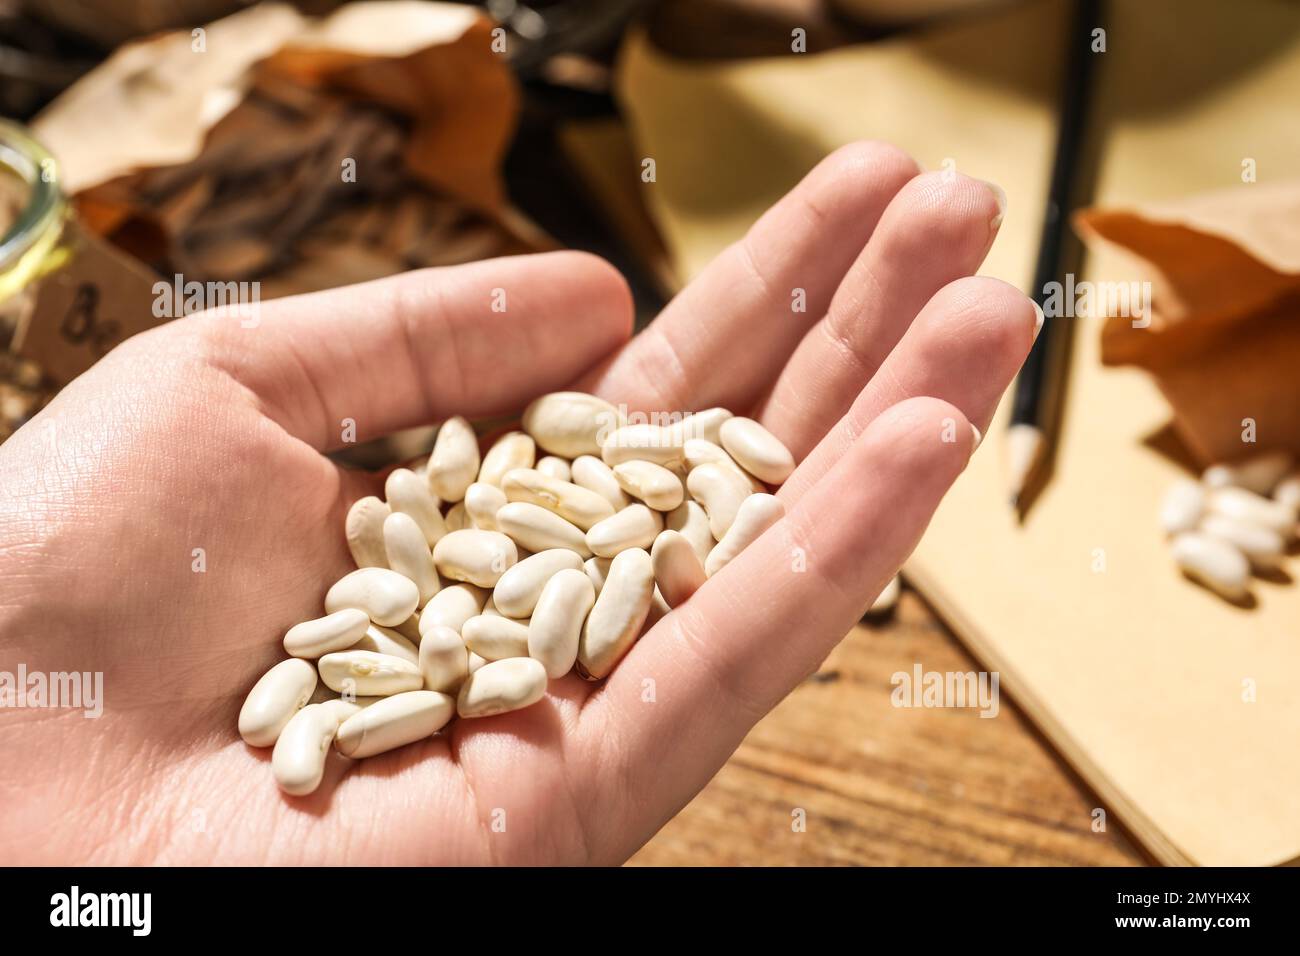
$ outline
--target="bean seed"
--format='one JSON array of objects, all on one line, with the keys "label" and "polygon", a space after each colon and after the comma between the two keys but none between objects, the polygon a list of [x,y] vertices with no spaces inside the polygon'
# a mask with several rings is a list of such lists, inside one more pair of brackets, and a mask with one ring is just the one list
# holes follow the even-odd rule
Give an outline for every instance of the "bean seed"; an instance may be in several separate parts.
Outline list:
[{"label": "bean seed", "polygon": [[677,531],[665,530],[656,537],[651,552],[654,575],[657,586],[668,606],[675,607],[685,602],[706,580],[705,571],[697,554],[687,538]]},{"label": "bean seed", "polygon": [[784,482],[794,470],[795,463],[792,455],[783,443],[757,422],[750,418],[734,417],[722,422],[720,429],[721,445],[743,469],[763,481],[775,485]]},{"label": "bean seed", "polygon": [[350,649],[368,651],[398,657],[413,663],[418,663],[418,646],[395,630],[372,624]]},{"label": "bean seed", "polygon": [[483,614],[470,619],[464,625],[461,633],[467,647],[476,654],[490,661],[528,655],[528,625],[500,615]]},{"label": "bean seed", "polygon": [[727,532],[708,556],[704,565],[707,576],[712,577],[767,530],[784,516],[785,510],[782,502],[772,494],[753,494],[746,498],[737,510],[735,518]]},{"label": "bean seed", "polygon": [[582,626],[596,599],[594,586],[583,570],[567,568],[557,572],[546,584],[538,600],[527,630],[527,654],[542,663],[549,677],[556,679],[561,678],[571,670],[576,660]]},{"label": "bean seed", "polygon": [[608,675],[638,637],[650,607],[654,588],[654,576],[651,558],[645,550],[635,548],[620,552],[612,561],[607,578],[584,625],[580,639],[578,659],[585,676],[598,680]]},{"label": "bean seed", "polygon": [[471,674],[490,662],[486,659],[475,653],[469,651],[468,672]]},{"label": "bean seed", "polygon": [[582,560],[575,552],[568,549],[549,549],[540,552],[517,564],[504,574],[494,589],[493,598],[495,605],[502,614],[516,619],[529,617],[533,612],[536,603],[548,581],[562,569],[582,569]]},{"label": "bean seed", "polygon": [[364,610],[373,622],[386,626],[392,626],[402,622],[416,610],[420,597],[416,584],[403,575],[385,568],[367,567],[352,572],[342,578],[328,590],[325,600],[325,611],[331,613],[350,607]]},{"label": "bean seed", "polygon": [[417,522],[407,513],[398,511],[389,515],[384,524],[384,539],[389,568],[411,580],[418,589],[418,606],[422,607],[440,588],[440,582],[434,566],[427,541]]},{"label": "bean seed", "polygon": [[383,522],[392,511],[388,505],[375,496],[366,496],[354,502],[347,515],[345,526],[345,537],[354,562],[358,568],[375,567],[383,568],[387,566],[382,530]]},{"label": "bean seed", "polygon": [[517,469],[508,473],[503,480],[502,488],[510,502],[527,502],[544,508],[560,516],[585,532],[593,525],[614,513],[612,506],[601,495],[573,483],[549,477],[533,469]]},{"label": "bean seed", "polygon": [[274,744],[284,728],[295,714],[308,703],[317,685],[316,668],[306,661],[294,658],[280,662],[267,671],[252,688],[241,708],[238,719],[238,730],[245,742],[254,747],[268,747]]},{"label": "bean seed", "polygon": [[664,512],[671,511],[682,504],[684,497],[684,490],[681,480],[671,471],[655,463],[639,460],[631,460],[615,465],[613,471],[621,489],[629,495],[640,500],[654,510]]},{"label": "bean seed", "polygon": [[362,696],[386,696],[423,687],[423,677],[417,664],[401,657],[364,650],[352,650],[328,654],[319,659],[318,666],[321,679],[332,689],[340,693]]},{"label": "bean seed", "polygon": [[444,520],[448,533],[473,527],[463,500],[451,506],[444,515]]},{"label": "bean seed", "polygon": [[1274,530],[1285,537],[1290,535],[1295,524],[1295,515],[1291,510],[1275,501],[1242,488],[1224,487],[1211,490],[1209,497],[1209,510],[1213,513]]},{"label": "bean seed", "polygon": [[495,514],[508,502],[504,493],[498,486],[479,481],[474,483],[467,489],[464,501],[465,508],[474,528],[482,530],[499,531]]},{"label": "bean seed", "polygon": [[522,417],[523,427],[536,441],[539,446],[552,454],[572,459],[585,454],[594,455],[600,452],[599,439],[615,430],[621,423],[617,409],[609,403],[589,394],[574,392],[558,392],[541,396],[526,408]]},{"label": "bean seed", "polygon": [[624,426],[611,434],[602,447],[600,452],[602,460],[611,467],[630,460],[644,460],[669,468],[684,460],[684,440],[682,435],[659,425],[642,423]]},{"label": "bean seed", "polygon": [[685,441],[693,439],[701,439],[720,445],[720,428],[725,421],[733,417],[733,413],[724,408],[715,407],[700,411],[686,417],[681,422],[671,426],[675,434]]},{"label": "bean seed", "polygon": [[1204,512],[1206,504],[1206,490],[1200,483],[1187,479],[1181,479],[1169,488],[1163,500],[1160,511],[1160,522],[1166,533],[1173,534],[1193,529],[1199,522]]},{"label": "bean seed", "polygon": [[421,610],[417,609],[413,614],[402,622],[392,626],[391,629],[414,644],[418,644],[420,637],[420,632],[419,627],[422,614]]},{"label": "bean seed", "polygon": [[501,530],[524,547],[536,553],[549,549],[562,548],[574,551],[582,558],[590,557],[591,553],[582,530],[553,512],[528,502],[511,502],[497,512],[497,522]]},{"label": "bean seed", "polygon": [[1300,472],[1295,472],[1280,481],[1273,492],[1273,497],[1276,502],[1290,509],[1292,513],[1300,517]]},{"label": "bean seed", "polygon": [[458,693],[457,710],[462,718],[488,717],[524,708],[538,702],[545,696],[547,681],[546,670],[540,662],[527,657],[516,657],[487,663],[471,672]]},{"label": "bean seed", "polygon": [[572,481],[571,465],[568,460],[555,456],[546,456],[536,461],[535,470],[544,475],[567,483]]},{"label": "bean seed", "polygon": [[1289,470],[1292,463],[1291,456],[1282,451],[1262,453],[1235,464],[1215,464],[1206,469],[1202,477],[1203,484],[1211,488],[1234,486],[1246,489],[1260,495],[1268,495]]},{"label": "bean seed", "polygon": [[663,528],[664,520],[660,512],[652,510],[645,505],[637,503],[630,505],[614,515],[595,525],[586,534],[586,544],[596,556],[612,558],[621,552],[631,548],[648,549]]},{"label": "bean seed", "polygon": [[399,468],[390,473],[385,484],[385,497],[390,508],[395,512],[407,514],[417,525],[427,545],[431,548],[447,531],[438,500],[429,490],[428,480],[407,469]]},{"label": "bean seed", "polygon": [[438,570],[444,577],[475,584],[481,587],[492,587],[517,560],[517,550],[514,541],[504,533],[473,529],[465,529],[450,533],[438,542],[433,551],[433,559]]},{"label": "bean seed", "polygon": [[426,631],[419,646],[418,659],[426,690],[454,694],[468,674],[469,651],[459,633],[450,627],[435,624]]},{"label": "bean seed", "polygon": [[348,717],[338,726],[334,746],[343,755],[354,758],[370,757],[427,738],[445,726],[455,713],[456,707],[454,699],[445,693],[425,690],[419,690],[399,694],[380,700]]},{"label": "bean seed", "polygon": [[289,722],[276,742],[272,757],[272,773],[281,790],[291,795],[302,796],[313,793],[319,786],[323,776],[326,757],[340,725],[344,720],[364,710],[359,704],[341,700],[333,700],[304,707]]},{"label": "bean seed", "polygon": [[493,444],[484,457],[478,476],[478,482],[499,487],[505,474],[516,468],[533,468],[536,456],[536,446],[532,437],[520,431],[511,431],[502,436]]},{"label": "bean seed", "polygon": [[710,529],[708,516],[702,505],[692,500],[685,502],[666,516],[665,522],[668,529],[681,533],[690,543],[702,565],[716,543]]},{"label": "bean seed", "polygon": [[740,505],[752,493],[749,485],[735,471],[717,463],[709,462],[692,469],[688,476],[687,482],[693,496],[703,507],[708,516],[710,533],[719,542],[733,523]]},{"label": "bean seed", "polygon": [[346,608],[320,618],[300,623],[289,629],[283,640],[284,649],[294,658],[314,659],[332,651],[345,649],[355,644],[365,633],[371,622],[365,611],[357,608]]},{"label": "bean seed", "polygon": [[571,466],[572,481],[580,486],[599,494],[607,500],[616,512],[626,506],[631,502],[620,486],[612,469],[599,458],[591,455],[583,455],[574,460]]},{"label": "bean seed", "polygon": [[1175,561],[1185,574],[1202,583],[1231,600],[1241,600],[1247,595],[1247,583],[1250,571],[1248,562],[1244,555],[1229,543],[1205,533],[1192,531],[1180,533],[1173,538],[1171,552]]},{"label": "bean seed", "polygon": [[1275,568],[1280,561],[1285,544],[1282,536],[1274,530],[1216,514],[1209,514],[1201,521],[1200,530],[1207,534],[1225,541],[1241,551],[1254,566],[1265,570]]},{"label": "bean seed", "polygon": [[432,598],[421,614],[420,623],[420,635],[423,641],[432,629],[439,626],[445,626],[459,633],[465,621],[481,613],[487,595],[480,589],[473,585],[461,583],[444,588]]},{"label": "bean seed", "polygon": [[599,594],[608,575],[609,568],[612,562],[612,558],[596,557],[590,557],[583,565],[584,572],[592,583],[595,593]]},{"label": "bean seed", "polygon": [[445,421],[439,429],[427,468],[429,489],[443,501],[458,502],[462,500],[466,490],[478,475],[480,464],[477,438],[472,427],[463,417],[456,416]]}]

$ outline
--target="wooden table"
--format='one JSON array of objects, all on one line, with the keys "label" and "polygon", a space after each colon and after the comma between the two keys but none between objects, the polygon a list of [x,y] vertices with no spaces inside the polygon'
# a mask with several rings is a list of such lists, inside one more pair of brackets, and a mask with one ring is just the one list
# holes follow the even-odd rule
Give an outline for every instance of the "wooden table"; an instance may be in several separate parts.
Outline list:
[{"label": "wooden table", "polygon": [[[756,727],[711,784],[631,860],[642,865],[1132,865],[1148,861],[1110,814],[1103,832],[1093,832],[1093,811],[1100,803],[1028,723],[1004,689],[996,718],[981,718],[976,710],[897,708],[891,704],[891,675],[921,663],[926,671],[972,671],[980,668],[915,593],[906,590],[895,615],[884,622],[859,626],[838,647],[815,678],[802,685]],[[805,832],[795,832],[796,810],[804,810]]]}]

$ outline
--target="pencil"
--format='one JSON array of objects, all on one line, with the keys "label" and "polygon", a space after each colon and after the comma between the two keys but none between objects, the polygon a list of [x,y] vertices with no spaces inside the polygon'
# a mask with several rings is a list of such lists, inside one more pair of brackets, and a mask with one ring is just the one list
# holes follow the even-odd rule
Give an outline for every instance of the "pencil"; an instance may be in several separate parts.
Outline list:
[{"label": "pencil", "polygon": [[[1098,27],[1099,0],[1077,0],[1067,36],[1067,63],[1063,89],[1056,146],[1031,295],[1041,311],[1046,301],[1048,284],[1059,278],[1067,216],[1086,126],[1088,86],[1093,54],[1091,50],[1093,28]],[[1059,378],[1047,371],[1060,325],[1048,315],[1021,370],[1014,388],[1007,448],[1011,506],[1023,514],[1027,487],[1042,465],[1048,447],[1046,414],[1051,390],[1059,384]]]}]

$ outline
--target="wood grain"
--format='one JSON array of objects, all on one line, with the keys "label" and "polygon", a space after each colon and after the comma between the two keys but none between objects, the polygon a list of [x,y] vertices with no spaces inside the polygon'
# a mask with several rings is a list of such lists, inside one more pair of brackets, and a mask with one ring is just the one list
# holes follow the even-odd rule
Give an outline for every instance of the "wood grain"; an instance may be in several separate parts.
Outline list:
[{"label": "wood grain", "polygon": [[[1103,833],[1092,830],[1097,800],[1051,752],[1003,690],[996,718],[981,718],[976,710],[900,708],[891,704],[891,675],[920,663],[926,671],[979,671],[978,666],[915,593],[907,590],[892,620],[856,627],[831,656],[818,676],[802,685],[756,727],[711,784],[631,860],[636,865],[1131,865],[1146,861],[1110,814]],[[794,810],[806,811],[806,830],[794,832]]]}]

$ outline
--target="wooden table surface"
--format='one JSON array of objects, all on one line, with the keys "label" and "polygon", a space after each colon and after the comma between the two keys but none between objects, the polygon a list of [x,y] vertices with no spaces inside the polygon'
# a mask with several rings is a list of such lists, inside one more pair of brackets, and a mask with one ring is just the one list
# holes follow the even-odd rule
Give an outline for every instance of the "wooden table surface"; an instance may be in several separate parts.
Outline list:
[{"label": "wooden table surface", "polygon": [[[857,627],[830,657],[817,677],[803,684],[757,726],[710,785],[631,860],[636,865],[1134,865],[1149,861],[1109,813],[1104,832],[1093,832],[1093,811],[1101,804],[1032,727],[1004,689],[996,718],[981,718],[976,710],[900,708],[891,705],[891,675],[920,663],[926,671],[973,671],[979,666],[915,593],[906,590],[893,618]],[[792,825],[800,808],[807,825],[801,833]]]}]

